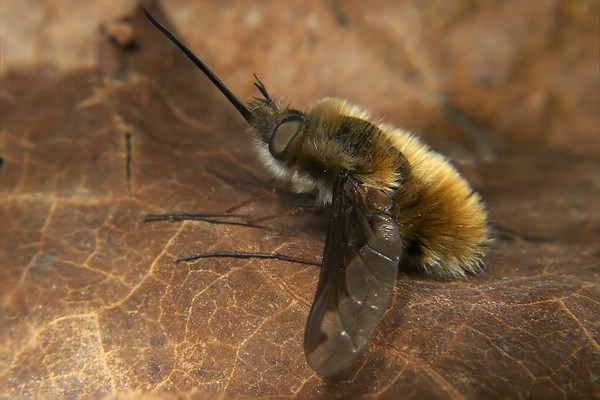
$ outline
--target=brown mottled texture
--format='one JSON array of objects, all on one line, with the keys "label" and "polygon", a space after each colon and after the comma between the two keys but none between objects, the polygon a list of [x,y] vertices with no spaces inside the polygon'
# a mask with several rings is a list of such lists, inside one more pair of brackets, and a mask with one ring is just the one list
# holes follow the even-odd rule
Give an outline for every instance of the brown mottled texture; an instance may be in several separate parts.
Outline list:
[{"label": "brown mottled texture", "polygon": [[[271,261],[215,259],[196,262],[194,271],[172,262],[176,256],[211,250],[276,251],[317,261],[321,255],[326,217],[311,214],[272,221],[272,230],[200,223],[142,223],[143,214],[172,211],[220,211],[262,192],[265,176],[249,146],[243,120],[177,50],[136,13],[129,28],[125,20],[107,27],[98,52],[93,33],[97,21],[109,22],[132,5],[110,2],[4,2],[0,13],[2,50],[1,121],[0,266],[0,396],[96,396],[118,392],[122,398],[142,397],[141,390],[162,397],[206,398],[206,392],[221,391],[224,398],[248,398],[268,395],[330,398],[367,393],[384,399],[484,397],[583,398],[600,396],[599,303],[600,176],[598,122],[597,2],[588,1],[464,3],[382,2],[380,8],[354,1],[324,2],[169,2],[168,10],[184,38],[244,100],[255,94],[250,73],[257,71],[273,95],[288,95],[297,108],[327,95],[347,97],[394,124],[423,132],[428,142],[474,163],[458,165],[488,204],[492,220],[531,239],[501,231],[487,262],[488,275],[461,282],[440,282],[415,274],[401,274],[393,303],[366,352],[342,382],[321,382],[306,365],[301,347],[304,325],[319,273],[316,267]],[[244,214],[269,215],[308,201],[283,195],[260,200],[241,210]],[[442,112],[441,102],[461,110],[485,132],[464,140],[456,124]],[[58,69],[41,63],[52,60]]]}]

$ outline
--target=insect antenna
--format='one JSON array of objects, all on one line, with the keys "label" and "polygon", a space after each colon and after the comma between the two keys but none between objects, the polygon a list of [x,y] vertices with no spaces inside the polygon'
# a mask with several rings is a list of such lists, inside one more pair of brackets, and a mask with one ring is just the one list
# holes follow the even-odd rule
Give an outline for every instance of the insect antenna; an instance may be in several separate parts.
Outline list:
[{"label": "insect antenna", "polygon": [[254,77],[256,81],[254,84],[265,98],[266,99],[272,101],[272,99],[268,93],[264,84],[263,83],[255,73],[254,76]]},{"label": "insect antenna", "polygon": [[[146,18],[171,41],[182,50],[189,59],[198,67],[225,96],[240,113],[249,124],[253,119],[253,115],[248,109],[225,85],[204,63],[175,36],[163,26],[144,8],[143,12]],[[263,95],[265,95],[268,99],[268,95],[261,82],[261,86],[257,86]]]}]

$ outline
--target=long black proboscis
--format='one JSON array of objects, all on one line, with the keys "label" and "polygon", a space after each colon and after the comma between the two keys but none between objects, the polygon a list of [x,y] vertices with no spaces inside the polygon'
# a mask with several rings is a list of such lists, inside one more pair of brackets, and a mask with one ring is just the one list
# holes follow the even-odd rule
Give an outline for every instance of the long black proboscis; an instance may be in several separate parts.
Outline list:
[{"label": "long black proboscis", "polygon": [[202,71],[233,105],[237,109],[247,122],[251,122],[253,118],[252,113],[247,108],[225,85],[204,63],[175,36],[163,26],[144,8],[143,11],[146,18],[171,41],[180,48],[193,63]]}]

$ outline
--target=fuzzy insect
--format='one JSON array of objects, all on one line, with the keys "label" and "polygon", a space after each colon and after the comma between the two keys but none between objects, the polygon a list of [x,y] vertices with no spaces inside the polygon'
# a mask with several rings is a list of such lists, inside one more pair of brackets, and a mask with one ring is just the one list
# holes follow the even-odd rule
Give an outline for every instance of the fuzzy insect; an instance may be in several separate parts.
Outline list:
[{"label": "fuzzy insect", "polygon": [[307,112],[292,109],[272,98],[258,77],[255,84],[263,97],[251,100],[247,107],[179,40],[144,10],[149,21],[182,50],[190,59],[218,88],[251,126],[252,138],[260,158],[275,178],[293,192],[313,194],[317,204],[331,211],[318,285],[305,330],[304,348],[308,363],[322,377],[332,377],[347,367],[364,348],[374,333],[390,302],[400,268],[419,268],[436,277],[458,279],[481,271],[483,258],[490,240],[486,211],[480,197],[443,156],[435,152],[409,132],[383,123],[375,122],[365,110],[344,100],[333,98],[325,98]]}]

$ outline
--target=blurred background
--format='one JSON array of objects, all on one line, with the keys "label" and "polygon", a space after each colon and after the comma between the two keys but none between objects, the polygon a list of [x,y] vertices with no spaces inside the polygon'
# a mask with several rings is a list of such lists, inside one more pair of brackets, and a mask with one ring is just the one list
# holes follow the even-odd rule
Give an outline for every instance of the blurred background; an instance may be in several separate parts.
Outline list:
[{"label": "blurred background", "polygon": [[[274,95],[285,97],[300,109],[325,96],[344,97],[364,106],[387,121],[422,133],[435,143],[437,135],[456,140],[461,134],[448,111],[448,106],[478,126],[498,144],[514,142],[527,145],[559,148],[571,152],[598,153],[599,68],[598,63],[598,2],[593,0],[565,1],[446,2],[438,1],[423,2],[416,0],[363,2],[355,0],[269,1],[206,1],[172,0],[161,3],[182,38],[197,53],[244,99],[255,94],[251,73],[256,72]],[[1,72],[4,77],[9,71],[44,66],[46,71],[60,72],[94,66],[96,62],[99,27],[131,12],[137,1],[107,0],[100,2],[68,0],[2,1],[0,17]]]}]

